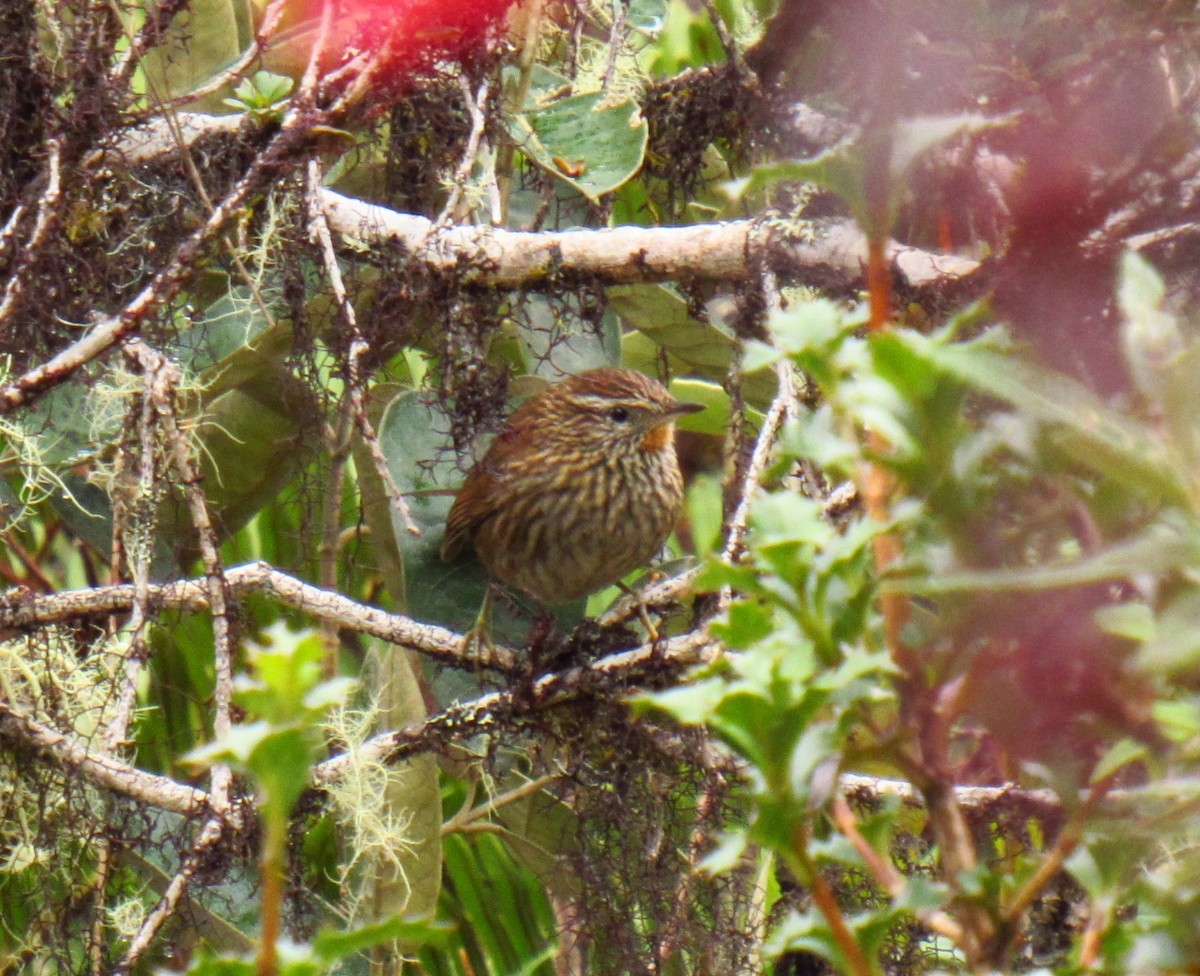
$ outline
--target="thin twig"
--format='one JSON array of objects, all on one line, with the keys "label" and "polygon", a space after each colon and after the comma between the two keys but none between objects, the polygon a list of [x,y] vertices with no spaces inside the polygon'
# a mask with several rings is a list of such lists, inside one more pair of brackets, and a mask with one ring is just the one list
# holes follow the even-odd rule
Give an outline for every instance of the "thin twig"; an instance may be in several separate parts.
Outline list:
[{"label": "thin twig", "polygon": [[264,184],[276,179],[280,164],[305,148],[313,127],[332,125],[361,97],[381,65],[381,56],[373,55],[362,62],[362,69],[330,107],[323,110],[314,104],[319,46],[314,51],[301,85],[277,132],[263,150],[258,153],[229,193],[216,205],[204,224],[181,242],[146,286],[120,312],[100,320],[85,337],[69,346],[51,358],[0,389],[0,415],[10,413],[66,379],[137,330],[175,296],[194,275],[200,253],[232,223],[241,218],[244,209]]},{"label": "thin twig", "polygon": [[130,972],[155,939],[164,924],[175,914],[193,878],[201,867],[208,853],[220,843],[224,832],[221,819],[213,818],[205,822],[193,846],[154,909],[147,915],[124,955],[111,972],[116,976]]},{"label": "thin twig", "polygon": [[751,71],[746,63],[739,47],[736,43],[714,1],[715,0],[702,0],[704,7],[717,34],[728,59],[742,78],[756,78],[757,76]]},{"label": "thin twig", "polygon": [[129,520],[128,537],[134,544],[125,546],[128,561],[132,567],[134,597],[129,621],[130,645],[125,657],[123,678],[113,717],[104,733],[107,751],[115,752],[126,740],[136,702],[140,673],[149,653],[146,640],[146,628],[150,618],[149,601],[150,570],[153,551],[153,530],[145,521],[154,517],[155,486],[158,482],[158,421],[156,406],[166,391],[160,388],[168,381],[162,368],[143,367],[140,420],[138,430],[141,449],[134,504],[141,503],[149,512],[133,512],[119,506],[114,507],[115,523],[119,526]]},{"label": "thin twig", "polygon": [[560,780],[563,776],[556,774],[548,774],[528,781],[498,796],[488,798],[486,802],[477,806],[467,806],[442,825],[441,832],[442,836],[465,830],[476,821],[489,816],[504,806],[536,794],[548,786]]},{"label": "thin twig", "polygon": [[[353,407],[348,395],[343,397],[336,429],[330,432],[330,461],[322,517],[322,531],[318,554],[321,586],[328,590],[336,590],[342,507],[346,471],[350,453],[350,435],[353,423]],[[337,627],[329,621],[322,619],[320,628],[325,650],[325,678],[335,678],[339,672],[339,656],[340,644]]]},{"label": "thin twig", "polygon": [[441,228],[463,219],[464,214],[459,213],[459,206],[465,187],[469,181],[477,158],[479,154],[487,123],[486,113],[490,96],[490,81],[486,76],[480,83],[477,93],[473,95],[466,77],[460,77],[459,82],[471,120],[471,127],[464,153],[454,174],[453,183],[445,204],[435,223],[435,227]]},{"label": "thin twig", "polygon": [[393,507],[399,514],[406,531],[413,536],[420,536],[421,532],[414,520],[409,506],[391,471],[376,432],[367,415],[361,362],[370,351],[370,347],[361,333],[353,306],[349,299],[333,245],[329,224],[319,201],[321,182],[319,165],[314,159],[308,166],[309,233],[318,247],[324,269],[334,295],[340,318],[349,336],[346,358],[346,390],[360,434]]},{"label": "thin twig", "polygon": [[630,683],[651,675],[661,677],[664,664],[684,668],[713,660],[720,651],[720,645],[705,634],[692,633],[607,656],[592,663],[541,676],[529,686],[514,690],[492,692],[472,701],[454,705],[424,721],[374,737],[357,748],[357,757],[337,756],[319,763],[313,773],[313,783],[319,787],[339,778],[357,761],[396,761],[496,727],[504,718],[547,709],[596,693],[597,689],[606,687],[627,689]]},{"label": "thin twig", "polygon": [[50,759],[65,769],[70,770],[97,786],[149,806],[191,817],[209,810],[206,792],[176,782],[166,777],[142,771],[105,753],[95,751],[79,740],[60,733],[31,717],[24,715],[6,703],[0,702],[0,737],[21,744]]},{"label": "thin twig", "polygon": [[813,861],[808,849],[809,841],[807,828],[798,828],[790,852],[790,857],[808,888],[814,904],[825,919],[835,943],[853,976],[874,976],[873,968],[861,944],[851,929],[830,883]]},{"label": "thin twig", "polygon": [[7,253],[14,243],[17,229],[26,211],[26,205],[18,204],[13,209],[8,219],[0,231],[0,261],[7,260]]},{"label": "thin twig", "polygon": [[38,202],[37,217],[28,237],[21,248],[20,257],[15,266],[7,270],[8,278],[0,304],[0,330],[4,330],[23,289],[29,278],[27,272],[39,256],[42,245],[49,239],[49,232],[58,217],[57,208],[61,198],[61,145],[58,139],[52,138],[47,141],[48,156],[47,165],[46,188]]},{"label": "thin twig", "polygon": [[1086,798],[1072,813],[1058,834],[1053,845],[1032,875],[1004,908],[1001,916],[1003,921],[1011,925],[1016,922],[1025,911],[1040,895],[1045,887],[1062,869],[1064,863],[1079,844],[1097,806],[1111,790],[1115,777],[1109,776],[1092,786]]},{"label": "thin twig", "polygon": [[[217,536],[210,517],[191,443],[180,431],[175,416],[175,391],[182,378],[180,368],[136,339],[127,346],[127,355],[165,377],[163,383],[152,390],[166,449],[181,484],[196,535],[205,574],[205,580],[213,629],[215,677],[213,731],[217,739],[227,738],[232,728],[231,710],[233,677],[232,668],[233,645],[229,601]],[[212,766],[210,803],[217,812],[223,814],[228,807],[232,774],[227,764],[217,763]]]},{"label": "thin twig", "polygon": [[783,360],[777,366],[778,391],[764,419],[738,490],[738,503],[730,519],[722,556],[729,561],[739,557],[744,547],[750,507],[759,489],[759,484],[768,464],[778,436],[787,420],[795,415],[797,402],[794,369],[789,361]]},{"label": "thin twig", "polygon": [[[833,796],[832,806],[834,821],[841,832],[850,842],[863,859],[875,880],[893,898],[899,898],[905,891],[907,881],[885,856],[879,854],[859,831],[856,819],[843,791]],[[921,923],[935,933],[945,937],[958,944],[962,938],[962,928],[952,916],[940,910],[919,908],[914,913]]]},{"label": "thin twig", "polygon": [[98,322],[84,337],[0,389],[0,416],[26,405],[47,390],[71,377],[76,371],[102,355],[156,314],[163,305],[170,301],[195,273],[194,267],[201,251],[235,219],[262,181],[273,175],[280,160],[303,135],[298,122],[276,135],[271,145],[256,157],[255,161],[230,193],[214,209],[205,224],[178,245],[168,261],[121,311]]},{"label": "thin twig", "polygon": [[608,93],[615,77],[617,64],[619,56],[624,47],[624,35],[627,18],[626,4],[620,0],[612,0],[613,20],[609,35],[609,47],[601,91]]}]

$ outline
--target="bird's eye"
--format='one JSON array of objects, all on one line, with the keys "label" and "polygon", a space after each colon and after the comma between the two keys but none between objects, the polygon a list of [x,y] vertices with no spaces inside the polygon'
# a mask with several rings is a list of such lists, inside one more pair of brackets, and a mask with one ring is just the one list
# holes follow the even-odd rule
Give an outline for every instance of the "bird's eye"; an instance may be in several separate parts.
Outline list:
[{"label": "bird's eye", "polygon": [[608,411],[608,415],[615,423],[623,423],[629,420],[629,413],[627,409],[623,407],[614,407]]}]

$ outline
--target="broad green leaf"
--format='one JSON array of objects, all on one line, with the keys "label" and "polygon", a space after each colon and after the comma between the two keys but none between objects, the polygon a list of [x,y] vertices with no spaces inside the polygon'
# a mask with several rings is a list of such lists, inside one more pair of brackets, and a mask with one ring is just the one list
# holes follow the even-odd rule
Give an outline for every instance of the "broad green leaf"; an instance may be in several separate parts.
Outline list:
[{"label": "broad green leaf", "polygon": [[[1142,668],[1159,675],[1180,676],[1193,675],[1200,663],[1200,593],[1194,586],[1183,590],[1159,610],[1154,620],[1154,631],[1138,650],[1137,660]],[[1152,567],[1148,572],[1156,572]]]},{"label": "broad green leaf", "polygon": [[[441,840],[442,810],[437,761],[431,753],[389,764],[386,784],[375,800],[379,806],[368,813],[397,828],[393,849],[382,855],[377,850],[369,858],[363,883],[369,887],[368,902],[375,920],[392,916],[425,916],[435,913],[441,884]],[[428,714],[420,685],[419,663],[410,650],[373,644],[365,679],[378,712],[377,733],[420,724]],[[398,945],[408,952],[419,944],[397,934]]]},{"label": "broad green leaf", "polygon": [[[403,561],[393,527],[391,505],[382,481],[375,468],[373,458],[359,436],[355,436],[352,447],[358,491],[361,501],[364,520],[369,530],[376,571],[381,575],[387,591],[395,606],[406,610],[406,587]],[[380,383],[370,389],[366,410],[369,419],[377,433],[386,407],[395,397],[410,391],[398,384]]]},{"label": "broad green leaf", "polygon": [[[497,811],[497,818],[506,829],[502,837],[513,858],[531,872],[555,897],[567,899],[579,897],[583,881],[571,867],[572,859],[580,855],[580,825],[578,813],[561,798],[555,795],[552,787],[500,807]],[[501,794],[521,786],[527,779],[515,768],[495,784],[496,792]]]},{"label": "broad green leaf", "polygon": [[[246,524],[259,510],[277,499],[281,491],[295,480],[317,453],[311,437],[302,437],[304,417],[313,404],[307,386],[295,376],[281,359],[259,361],[260,369],[235,388],[225,390],[207,403],[198,429],[200,466],[211,514],[222,538]],[[188,541],[193,536],[188,515],[178,510],[169,520]]]},{"label": "broad green leaf", "polygon": [[1165,363],[1158,380],[1158,398],[1172,443],[1178,450],[1185,470],[1181,473],[1200,489],[1200,381],[1200,341],[1191,344]]},{"label": "broad green leaf", "polygon": [[342,931],[324,930],[314,938],[312,948],[325,961],[334,962],[348,955],[384,944],[398,941],[410,945],[446,945],[452,932],[451,928],[443,924],[417,917],[398,917]]},{"label": "broad green leaf", "polygon": [[[625,365],[653,375],[658,371],[660,354],[666,352],[672,371],[720,383],[725,381],[735,348],[733,337],[729,331],[710,321],[701,322],[690,315],[687,304],[671,287],[663,285],[611,286],[607,291],[610,306],[634,331],[625,333],[621,341],[621,360]],[[743,377],[743,391],[748,403],[759,410],[766,410],[775,394],[777,380],[769,368],[761,368]]]},{"label": "broad green leaf", "polygon": [[720,532],[722,524],[722,489],[719,480],[714,476],[702,473],[689,484],[686,499],[686,510],[696,556],[702,561],[720,545]]},{"label": "broad green leaf", "polygon": [[1139,602],[1128,602],[1103,607],[1096,611],[1093,616],[1097,626],[1107,633],[1132,640],[1143,641],[1149,640],[1153,636],[1155,629],[1154,611],[1148,604]]},{"label": "broad green leaf", "polygon": [[377,431],[389,467],[399,489],[406,492],[411,514],[422,535],[414,538],[404,527],[397,511],[391,512],[393,534],[404,562],[405,583],[404,606],[417,619],[435,621],[463,632],[472,625],[483,600],[486,576],[481,565],[471,560],[449,564],[442,562],[439,551],[445,520],[463,476],[449,447],[449,419],[418,392],[410,390],[394,398],[385,409]]},{"label": "broad green leaf", "polygon": [[[732,420],[732,410],[729,396],[719,384],[710,381],[691,379],[673,379],[668,386],[672,396],[681,401],[704,404],[705,410],[682,417],[677,424],[678,429],[713,435],[723,436],[729,431]],[[760,411],[748,407],[746,413],[747,421],[756,427],[761,425],[764,414]]]},{"label": "broad green leaf", "polygon": [[722,678],[714,678],[664,690],[635,700],[634,705],[644,710],[648,707],[663,710],[682,723],[689,725],[699,725],[709,721],[730,690],[730,684]]},{"label": "broad green leaf", "polygon": [[[624,285],[611,287],[607,291],[610,307],[623,319],[669,353],[695,370],[707,370],[710,379],[723,378],[735,345],[732,334],[711,322],[702,322],[691,316],[686,302],[668,285]],[[622,358],[628,364],[628,356]]]},{"label": "broad green leaf", "polygon": [[1190,534],[1182,534],[1157,527],[1129,540],[1109,546],[1090,556],[1066,563],[997,569],[952,571],[926,578],[894,578],[883,583],[885,589],[912,593],[931,594],[964,591],[1022,591],[1081,585],[1111,580],[1127,579],[1142,574],[1165,574],[1176,570],[1200,566],[1200,537]]},{"label": "broad green leaf", "polygon": [[811,350],[822,351],[830,348],[846,328],[847,316],[834,302],[824,299],[817,299],[797,303],[772,315],[767,325],[775,345],[788,354]]},{"label": "broad green leaf", "polygon": [[[168,42],[153,48],[143,56],[141,61],[152,102],[157,102],[193,90],[221,69],[235,60],[249,39],[249,31],[253,18],[251,0],[194,0],[173,18],[168,29]],[[203,110],[218,112],[229,111],[223,102],[223,93],[215,93],[204,97],[197,105]]]},{"label": "broad green leaf", "polygon": [[1058,428],[1064,449],[1083,464],[1149,496],[1159,496],[1170,502],[1187,505],[1191,503],[1189,486],[1163,446],[1147,434],[1146,428],[1114,410],[1084,386],[1066,376],[1047,371],[976,344],[933,346],[938,364],[976,388],[1008,402],[1043,422]]},{"label": "broad green leaf", "polygon": [[568,184],[594,201],[623,185],[641,168],[648,140],[648,127],[634,100],[606,107],[602,93],[569,96],[546,107],[518,115],[510,124],[511,137],[528,158],[548,173]]},{"label": "broad green leaf", "polygon": [[1194,699],[1185,701],[1157,701],[1152,706],[1152,715],[1165,736],[1175,743],[1185,743],[1195,741],[1200,734],[1200,705]]},{"label": "broad green leaf", "polygon": [[184,330],[170,345],[169,352],[187,372],[200,378],[205,399],[211,399],[223,392],[258,380],[265,370],[285,357],[291,351],[293,335],[291,321],[271,314],[274,310],[262,306],[246,286],[235,286],[228,289],[207,307],[195,324]]},{"label": "broad green leaf", "polygon": [[525,348],[522,366],[525,370],[553,381],[565,374],[575,374],[589,369],[617,364],[620,356],[620,326],[615,315],[607,314],[599,329],[593,329],[570,311],[575,302],[569,297],[564,299],[568,307],[567,311],[554,307],[544,296],[532,295],[526,299],[521,315],[517,318],[517,332]]}]

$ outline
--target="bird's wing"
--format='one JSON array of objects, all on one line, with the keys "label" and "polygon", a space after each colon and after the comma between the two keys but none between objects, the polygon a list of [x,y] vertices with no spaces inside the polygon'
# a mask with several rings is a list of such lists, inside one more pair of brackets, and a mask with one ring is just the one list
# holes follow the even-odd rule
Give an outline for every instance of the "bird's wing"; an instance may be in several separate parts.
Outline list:
[{"label": "bird's wing", "polygon": [[484,456],[469,473],[448,514],[440,552],[443,561],[453,560],[474,537],[480,525],[495,514],[499,506],[504,504],[502,490],[509,459],[521,449],[526,426],[517,412],[495,437]]},{"label": "bird's wing", "polygon": [[450,561],[457,557],[467,543],[472,540],[479,525],[494,513],[495,503],[493,486],[494,478],[481,461],[468,475],[457,495],[448,515],[440,550],[442,561]]}]

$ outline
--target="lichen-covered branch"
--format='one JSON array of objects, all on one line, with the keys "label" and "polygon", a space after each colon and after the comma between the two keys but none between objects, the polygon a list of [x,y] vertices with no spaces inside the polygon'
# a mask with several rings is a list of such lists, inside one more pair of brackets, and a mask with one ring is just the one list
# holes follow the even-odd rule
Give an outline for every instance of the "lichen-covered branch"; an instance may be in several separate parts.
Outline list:
[{"label": "lichen-covered branch", "polygon": [[29,748],[96,785],[149,806],[190,817],[202,813],[209,806],[206,792],[176,782],[168,778],[142,771],[107,754],[93,750],[78,739],[63,734],[21,713],[6,703],[0,701],[0,738]]},{"label": "lichen-covered branch", "polygon": [[[398,212],[325,189],[322,197],[330,226],[344,236],[378,248],[397,247],[408,257],[463,283],[503,287],[536,287],[540,282],[580,280],[617,284],[691,280],[738,282],[754,278],[762,267],[770,267],[781,279],[803,281],[842,291],[859,286],[866,254],[866,238],[851,221],[806,222],[802,233],[794,222],[738,221],[671,227],[624,227],[527,232],[472,225],[437,228],[428,217]],[[976,262],[952,255],[938,255],[892,242],[887,255],[908,286],[915,291],[962,279],[979,268]]]},{"label": "lichen-covered branch", "polygon": [[[273,595],[280,603],[319,619],[424,653],[444,663],[474,669],[483,666],[510,674],[521,670],[518,653],[502,646],[494,647],[486,663],[464,656],[462,635],[436,625],[421,623],[408,617],[361,604],[342,595],[301,581],[264,563],[251,563],[225,570],[226,591],[235,597],[254,591]],[[0,628],[20,630],[75,618],[105,615],[130,610],[136,597],[135,588],[129,583],[36,596],[23,589],[0,593]],[[155,609],[211,610],[211,603],[206,582],[201,579],[149,585],[147,593],[149,605]]]}]

